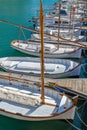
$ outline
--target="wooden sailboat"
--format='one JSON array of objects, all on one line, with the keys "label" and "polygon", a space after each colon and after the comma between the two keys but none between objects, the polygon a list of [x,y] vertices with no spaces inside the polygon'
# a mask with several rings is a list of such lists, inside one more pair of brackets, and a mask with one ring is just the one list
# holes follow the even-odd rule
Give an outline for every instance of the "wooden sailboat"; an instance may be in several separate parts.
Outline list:
[{"label": "wooden sailboat", "polygon": [[[15,77],[17,78],[12,77],[8,74],[9,75],[4,75],[0,74],[0,114],[6,116],[22,120],[33,121],[38,121],[56,119],[74,119],[75,108],[76,106],[77,98],[71,99],[67,96],[66,95],[61,93],[61,94],[57,91],[51,88],[45,88],[44,85],[44,50],[43,45],[44,47],[43,34],[43,25],[41,24],[41,73],[41,87],[36,85],[35,82],[25,80],[23,82],[23,79],[19,78]],[[43,16],[42,1],[40,0],[40,4],[41,8],[40,7],[41,13],[41,17],[40,15],[41,22],[42,24],[43,22]],[[32,82],[32,84],[30,83]]]},{"label": "wooden sailboat", "polygon": [[[51,88],[45,88],[44,85],[44,80],[42,83],[43,86],[42,87],[38,86],[37,85],[34,78],[34,81],[30,80],[24,80],[19,77],[19,78],[12,76],[9,73],[8,75],[2,74],[0,72],[0,115],[2,115],[13,118],[21,120],[32,121],[41,121],[45,120],[66,119],[74,119],[75,110],[77,99],[77,97],[73,98],[73,100],[63,93],[63,94],[58,91]],[[42,79],[43,81],[43,77],[42,75]],[[43,90],[42,88],[43,87]]]},{"label": "wooden sailboat", "polygon": [[[41,58],[31,57],[3,57],[5,58],[0,58],[0,67],[6,71],[10,72],[15,73],[23,74],[33,76],[40,76],[41,74],[40,59]],[[44,73],[45,77],[50,78],[59,78],[74,77],[79,77],[80,73],[81,63],[70,60],[63,59],[59,59],[45,58],[44,61],[44,68],[45,66]]]},{"label": "wooden sailboat", "polygon": [[[75,25],[75,22],[77,25],[77,22],[78,24],[77,20],[78,18],[76,17],[76,23],[75,21],[75,9],[73,9],[74,7],[70,10],[70,17],[68,14],[68,17],[64,16],[63,17],[60,15],[60,9],[61,11],[60,5],[62,8],[61,0],[58,5],[59,10],[58,8],[56,11],[58,16],[54,17],[51,17],[47,16],[49,17],[44,16],[46,17],[45,22],[45,26],[46,26],[44,30],[46,31],[44,32],[47,32],[56,36],[57,36],[59,31],[57,30],[60,30],[60,36],[68,40],[74,41],[78,42],[87,40],[86,39],[85,36],[81,36],[81,31],[78,29],[74,29]],[[54,40],[54,37],[50,37],[50,35],[48,38],[47,34],[44,38],[46,40],[53,40],[57,41],[59,39],[55,38]],[[40,34],[32,34],[32,36],[35,40],[36,37],[36,39],[40,39]],[[39,30],[40,29],[39,25],[34,28],[37,30]],[[66,29],[66,25],[64,29],[64,24],[67,24],[68,25]],[[82,17],[80,15],[80,19],[78,21],[80,21],[81,21]],[[62,23],[62,28],[60,28],[61,26]],[[71,14],[72,11],[72,16]],[[79,26],[81,26],[80,24]],[[62,21],[61,19],[62,18]]]},{"label": "wooden sailboat", "polygon": [[[45,21],[44,19],[45,23],[45,27],[46,26],[44,30],[45,32],[48,31],[48,33],[54,34],[55,36],[58,35],[58,27],[59,29],[58,25],[60,24],[60,28],[61,27],[61,25],[62,23],[62,28],[61,28],[60,29],[60,36],[68,40],[74,41],[78,42],[87,40],[86,39],[85,36],[81,36],[80,30],[79,29],[75,29],[73,28],[77,25],[74,25],[78,23],[77,20],[78,19],[76,15],[76,22],[75,19],[75,10],[73,9],[74,7],[71,9],[69,13],[70,13],[70,17],[68,13],[68,17],[67,17],[63,15],[63,18],[60,14],[60,10],[61,10],[60,5],[61,5],[63,4],[59,4],[62,2],[60,1],[58,5],[58,7],[56,11],[54,12],[57,12],[57,16],[53,17],[45,16]],[[46,40],[53,40],[57,41],[59,39],[55,38],[55,39],[52,37],[48,37],[47,35],[43,38]],[[32,36],[35,40],[35,38],[40,39],[40,35],[38,34],[32,34]],[[39,30],[40,29],[39,25],[34,28],[37,30]],[[67,28],[64,28],[64,24],[67,24]],[[80,15],[80,19],[78,21],[80,22],[82,18]],[[73,12],[72,14],[71,16],[71,12]],[[39,18],[38,21],[36,22],[39,22]],[[81,26],[81,22],[80,25],[78,26]],[[59,7],[60,9],[58,9]],[[69,28],[70,26],[70,30]]]},{"label": "wooden sailboat", "polygon": [[[48,36],[44,36],[44,39],[49,41],[49,42],[45,42],[44,45],[44,57],[49,58],[80,58],[81,56],[82,48],[75,45],[60,44],[60,39],[59,41],[60,33],[60,14],[61,4],[59,4],[59,17],[57,25],[58,30],[57,31],[57,37],[55,38],[51,37],[53,38],[50,37],[50,39]],[[40,43],[40,33],[39,35],[39,41],[29,40],[31,41],[27,40],[28,41],[20,40],[15,40],[11,42],[11,44],[12,48],[13,48],[21,52],[31,55],[35,56],[40,57],[40,50],[41,52],[40,48],[41,50]],[[57,41],[59,43],[57,44],[53,44]],[[54,43],[50,42],[52,40],[54,41]],[[40,27],[39,28],[40,30]],[[69,36],[68,37],[69,39]],[[71,40],[71,37],[70,38]]]},{"label": "wooden sailboat", "polygon": [[[58,43],[57,44],[50,42],[45,42],[44,47],[44,57],[47,58],[81,58],[82,47],[81,47],[74,45],[70,45],[65,43],[65,44],[60,43],[59,47],[58,48]],[[38,57],[40,57],[40,52],[41,50],[40,45],[40,41],[33,41],[35,40],[31,41],[33,40],[29,41],[20,40],[16,40],[11,42],[11,47],[23,53]],[[57,40],[58,41],[58,37]]]}]

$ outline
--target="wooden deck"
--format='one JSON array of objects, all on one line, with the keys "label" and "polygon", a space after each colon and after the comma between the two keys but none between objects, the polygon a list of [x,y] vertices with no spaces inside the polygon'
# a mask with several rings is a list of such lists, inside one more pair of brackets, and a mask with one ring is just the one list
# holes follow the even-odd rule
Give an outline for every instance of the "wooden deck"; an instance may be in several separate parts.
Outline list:
[{"label": "wooden deck", "polygon": [[[86,30],[87,30],[87,26],[82,26],[81,29]],[[85,18],[85,21],[87,21],[87,18]]]},{"label": "wooden deck", "polygon": [[[87,78],[79,78],[81,79],[77,78],[73,78],[59,79],[51,79],[45,78],[45,85],[55,86],[56,85],[62,87],[71,91],[78,94],[79,95],[84,97],[87,98]],[[40,77],[36,77],[23,75],[17,74],[13,74],[9,73],[11,74],[4,72],[0,72],[0,77],[7,76],[8,76],[8,79],[11,80],[15,80],[16,77],[16,80],[20,80],[19,79],[23,80],[24,83],[28,83],[28,82],[32,83],[33,81],[37,83],[39,84],[37,85],[41,85],[41,81]]]},{"label": "wooden deck", "polygon": [[79,78],[81,79],[77,78],[72,78],[74,79],[67,78],[69,79],[58,79],[55,81],[54,82],[61,87],[65,88],[66,89],[70,90],[75,93],[76,93],[81,96],[84,97],[86,97],[87,99],[87,78]]}]

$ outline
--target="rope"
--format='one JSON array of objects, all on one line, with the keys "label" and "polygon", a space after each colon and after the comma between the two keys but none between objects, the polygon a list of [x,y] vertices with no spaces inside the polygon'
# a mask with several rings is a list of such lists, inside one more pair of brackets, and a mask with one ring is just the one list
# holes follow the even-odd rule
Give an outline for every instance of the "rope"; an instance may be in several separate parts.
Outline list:
[{"label": "rope", "polygon": [[87,75],[87,72],[85,68],[85,67],[87,64],[87,63],[83,64],[81,66],[83,70],[83,73],[84,71]]},{"label": "rope", "polygon": [[[85,103],[84,103],[77,109],[76,113],[79,119],[84,126],[87,127],[87,124],[82,120],[77,111],[81,109],[87,102],[86,100]],[[77,130],[82,130],[76,126],[69,121],[70,120],[65,119],[66,121],[67,122],[73,127]]]},{"label": "rope", "polygon": [[24,32],[22,27],[19,29],[21,30],[24,37],[25,41],[27,41],[27,39]]},{"label": "rope", "polygon": [[[87,45],[82,44],[79,42],[68,40],[62,37],[59,37],[59,38],[68,42],[71,42],[73,44],[80,45],[78,46],[84,47]],[[20,25],[18,24],[13,23],[5,20],[0,20],[0,22],[8,24],[13,26],[20,27]],[[21,24],[21,28],[35,32],[39,33],[38,32],[40,31],[36,30],[35,30],[31,28],[24,26],[22,26]],[[51,35],[47,33],[43,33],[49,36],[52,36],[58,38],[54,35]],[[78,29],[78,28],[77,27],[77,29]]]},{"label": "rope", "polygon": [[86,58],[87,56],[86,51],[83,49],[83,53]]},{"label": "rope", "polygon": [[76,112],[77,115],[82,124],[86,127],[87,127],[87,125],[81,118],[78,112]]},{"label": "rope", "polygon": [[84,100],[86,99],[82,98],[78,97],[79,100]]},{"label": "rope", "polygon": [[81,106],[76,109],[79,110],[84,106],[85,106],[85,105],[87,102],[86,100]]},{"label": "rope", "polygon": [[76,126],[69,121],[70,120],[65,119],[66,123],[67,122],[73,127],[77,130],[82,130]]}]

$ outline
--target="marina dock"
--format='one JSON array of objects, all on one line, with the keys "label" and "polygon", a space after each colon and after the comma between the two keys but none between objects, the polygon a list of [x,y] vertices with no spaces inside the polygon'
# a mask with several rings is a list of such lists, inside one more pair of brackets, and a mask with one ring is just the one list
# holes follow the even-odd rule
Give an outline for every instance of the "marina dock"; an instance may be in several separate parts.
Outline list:
[{"label": "marina dock", "polygon": [[[87,78],[74,78],[70,79],[72,78],[62,79],[53,79],[45,78],[45,85],[50,86],[58,86],[62,88],[67,89],[70,91],[72,91],[72,92],[81,96],[85,98],[87,98]],[[11,82],[11,80],[15,80],[19,81],[17,80],[23,80],[21,81],[25,83],[24,84],[30,83],[34,83],[33,82],[37,84],[38,85],[42,85],[40,84],[41,82],[41,81],[40,77],[26,76],[28,75],[15,74],[11,73],[1,72],[0,75],[0,77],[3,76],[6,78],[8,78]]]}]

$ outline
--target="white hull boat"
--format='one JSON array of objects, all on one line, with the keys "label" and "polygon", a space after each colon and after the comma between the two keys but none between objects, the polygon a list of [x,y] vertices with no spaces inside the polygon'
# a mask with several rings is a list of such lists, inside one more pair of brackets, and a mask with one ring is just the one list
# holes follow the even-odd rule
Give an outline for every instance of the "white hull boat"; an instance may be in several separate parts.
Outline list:
[{"label": "white hull boat", "polygon": [[[72,34],[77,36],[81,35],[81,30],[77,29],[73,29],[63,28],[64,27],[60,28],[60,32],[59,33],[61,36],[63,35],[70,34],[68,35]],[[53,35],[57,35],[58,36],[58,28],[46,27],[44,27],[44,32],[52,35],[53,33]],[[40,27],[38,26],[37,25],[35,29],[38,31],[40,31]],[[32,35],[33,35],[33,34],[32,33]]]},{"label": "white hull boat", "polygon": [[[66,25],[65,26],[69,25],[68,26],[70,25],[73,26],[81,25],[80,20],[81,22],[81,15],[76,15],[76,19],[75,16],[73,20],[73,17],[71,20],[69,14],[68,16],[64,15],[66,16],[62,15],[62,17],[60,14],[60,27],[62,24],[62,26]],[[47,16],[44,16],[44,26],[49,26],[47,25],[51,26],[55,26],[58,27],[58,23],[59,19],[58,14],[57,17],[55,17],[57,16],[53,17],[49,15],[45,15]],[[37,25],[39,25],[39,23],[40,19],[36,19]]]},{"label": "white hull boat", "polygon": [[[49,44],[51,43],[45,43],[44,46],[44,57],[49,58],[79,58],[81,57],[81,53],[82,49],[81,47],[70,45],[68,45],[64,44],[66,45],[58,44],[60,45],[56,44],[51,44],[53,43]],[[12,41],[11,44],[12,48],[16,49],[17,50],[26,54],[28,54],[34,56],[40,57],[40,50],[41,52],[40,45],[40,41],[36,42],[32,41],[14,40],[16,41]]]},{"label": "white hull boat", "polygon": [[[25,74],[33,76],[40,76],[41,74],[40,62],[40,58],[28,57],[7,57],[3,58],[0,58],[0,67],[9,72],[16,73]],[[72,77],[79,76],[80,72],[80,70],[81,64],[77,62],[71,60],[57,59],[50,59],[46,58],[44,62],[45,62],[44,67],[44,73],[45,77],[50,78],[61,78]]]},{"label": "white hull boat", "polygon": [[[65,40],[69,40],[75,42],[73,41],[78,42],[85,42],[86,41],[86,37],[85,36],[77,35],[79,34],[75,35],[72,33],[68,34],[70,33],[62,34],[60,32],[60,37],[64,38]],[[45,34],[44,36],[44,40],[55,41],[53,42],[58,41],[58,37],[57,39],[58,34],[51,34],[47,33],[48,35]],[[32,34],[31,37],[31,39],[38,39],[39,41],[40,37],[40,34]],[[62,41],[61,38],[60,41]],[[49,35],[50,35],[50,36],[49,37]]]},{"label": "white hull boat", "polygon": [[[17,119],[21,120],[30,121],[37,121],[63,119],[74,119],[75,109],[77,101],[77,97],[73,97],[75,98],[73,100],[63,93],[58,92],[58,91],[53,89],[52,87],[50,88],[45,87],[44,82],[44,62],[43,39],[43,12],[42,1],[40,0],[40,18],[42,23],[41,26],[41,51],[42,49],[41,58],[39,64],[41,63],[41,72],[40,70],[41,76],[41,84],[40,86],[36,85],[35,80],[35,78],[33,82],[25,79],[24,80],[20,77],[18,78],[12,77],[10,73],[7,75],[2,75],[0,72],[0,115],[2,115]],[[36,69],[38,70],[38,66],[36,64]],[[31,68],[35,69],[32,64]],[[33,64],[34,62],[36,63],[34,60]]]},{"label": "white hull boat", "polygon": [[61,120],[68,119],[73,120],[74,118],[75,109],[77,100],[77,98],[71,99],[66,95],[59,92],[54,89],[49,88],[45,88],[45,102],[43,105],[41,102],[41,87],[34,84],[34,82],[27,81],[22,79],[18,78],[11,77],[9,78],[9,73],[8,76],[0,74],[0,115],[2,115],[13,118],[21,120],[30,121],[35,121],[52,120],[59,120],[57,119]]}]

